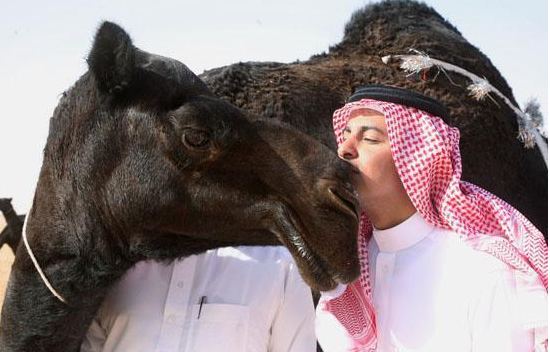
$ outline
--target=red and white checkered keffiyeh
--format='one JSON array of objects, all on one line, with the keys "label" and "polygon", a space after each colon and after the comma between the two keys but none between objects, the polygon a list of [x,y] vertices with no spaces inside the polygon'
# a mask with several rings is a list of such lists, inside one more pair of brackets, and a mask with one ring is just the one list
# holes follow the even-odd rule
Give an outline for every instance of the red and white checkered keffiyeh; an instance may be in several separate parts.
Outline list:
[{"label": "red and white checkered keffiyeh", "polygon": [[[387,102],[368,99],[349,103],[334,112],[333,123],[338,145],[343,142],[343,131],[349,120],[351,111],[360,108],[368,108],[379,112],[385,116],[392,155],[401,180],[407,193],[415,207],[424,219],[434,226],[452,230],[475,249],[487,252],[501,260],[515,270],[518,294],[540,290],[547,292],[547,247],[543,235],[519,212],[501,199],[474,185],[460,180],[462,171],[458,129],[449,126],[440,118],[418,109]],[[326,302],[325,309],[332,313],[347,330],[354,343],[353,352],[374,351],[376,347],[376,326],[368,273],[367,241],[372,235],[372,226],[363,213],[358,237],[361,266],[361,278],[349,285],[341,296]],[[547,350],[546,336],[536,342],[542,350]]]}]

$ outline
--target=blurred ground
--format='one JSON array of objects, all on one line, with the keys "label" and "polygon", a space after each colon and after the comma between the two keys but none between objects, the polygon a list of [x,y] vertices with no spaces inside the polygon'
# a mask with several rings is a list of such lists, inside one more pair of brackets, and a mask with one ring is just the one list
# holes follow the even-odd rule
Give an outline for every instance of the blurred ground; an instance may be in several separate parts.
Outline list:
[{"label": "blurred ground", "polygon": [[[10,248],[5,244],[0,251],[0,307],[2,305],[9,275],[14,256]],[[6,225],[4,217],[0,214],[0,231],[2,231]]]}]

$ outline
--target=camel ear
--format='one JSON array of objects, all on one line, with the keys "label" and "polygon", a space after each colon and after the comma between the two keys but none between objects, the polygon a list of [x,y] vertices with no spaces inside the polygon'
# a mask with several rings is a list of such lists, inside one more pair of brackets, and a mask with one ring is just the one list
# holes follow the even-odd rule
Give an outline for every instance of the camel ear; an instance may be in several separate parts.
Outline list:
[{"label": "camel ear", "polygon": [[94,75],[97,87],[102,93],[116,94],[124,91],[130,83],[133,77],[135,69],[135,49],[129,36],[121,27],[114,23],[110,22],[103,22],[96,33],[92,49],[88,57],[88,64],[90,72]]}]

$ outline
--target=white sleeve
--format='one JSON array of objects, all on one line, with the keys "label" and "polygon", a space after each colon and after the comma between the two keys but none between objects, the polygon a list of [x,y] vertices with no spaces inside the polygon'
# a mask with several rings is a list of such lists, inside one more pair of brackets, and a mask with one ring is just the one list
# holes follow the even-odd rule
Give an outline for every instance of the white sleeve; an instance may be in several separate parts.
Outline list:
[{"label": "white sleeve", "polygon": [[472,340],[472,352],[490,352],[494,351],[505,352],[525,352],[534,350],[534,332],[523,326],[521,322],[521,311],[518,301],[514,276],[511,270],[498,270],[489,275],[486,282],[480,286],[480,292],[475,295],[471,303],[469,314],[470,325]]},{"label": "white sleeve", "polygon": [[311,290],[304,282],[300,276],[296,267],[296,264],[292,263],[289,267],[283,297],[272,325],[271,336],[268,349],[269,352],[316,352],[316,343],[314,326],[315,314]]},{"label": "white sleeve", "polygon": [[88,330],[81,346],[80,352],[101,352],[107,337],[106,331],[101,327],[99,319],[96,317],[92,322],[92,323]]}]

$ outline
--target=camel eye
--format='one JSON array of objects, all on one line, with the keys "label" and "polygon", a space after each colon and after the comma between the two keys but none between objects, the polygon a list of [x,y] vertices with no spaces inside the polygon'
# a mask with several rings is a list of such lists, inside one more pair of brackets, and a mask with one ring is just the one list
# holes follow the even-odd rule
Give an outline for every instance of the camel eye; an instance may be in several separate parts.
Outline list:
[{"label": "camel eye", "polygon": [[205,148],[210,142],[210,137],[208,132],[200,129],[188,128],[183,132],[183,136],[182,141],[183,139],[184,144],[192,148]]}]

